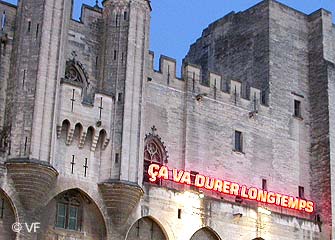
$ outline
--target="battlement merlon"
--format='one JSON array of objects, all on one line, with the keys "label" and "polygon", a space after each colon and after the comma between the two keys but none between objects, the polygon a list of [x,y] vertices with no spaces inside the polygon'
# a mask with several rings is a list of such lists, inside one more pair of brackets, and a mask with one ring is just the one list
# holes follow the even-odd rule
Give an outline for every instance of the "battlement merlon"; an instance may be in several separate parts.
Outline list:
[{"label": "battlement merlon", "polygon": [[[141,2],[146,2],[148,4],[150,11],[152,11],[151,0],[136,0],[134,1]],[[108,3],[113,2],[117,2],[120,0],[103,0],[102,3],[103,6],[106,6]]]},{"label": "battlement merlon", "polygon": [[101,9],[98,5],[94,6],[90,6],[85,4],[83,4],[81,8],[80,22],[84,24],[88,24],[98,19],[102,18],[102,7]]},{"label": "battlement merlon", "polygon": [[223,91],[223,79],[221,75],[210,70],[204,77],[200,66],[184,62],[181,70],[181,78],[176,77],[176,59],[161,55],[159,61],[159,70],[154,70],[154,52],[150,51],[149,54],[149,75],[148,81],[167,86],[183,92],[191,92],[194,96],[203,97],[214,100],[225,102],[232,102],[236,105],[243,106],[253,111],[261,105],[261,90],[253,87],[248,88],[247,93],[248,99],[243,97],[242,92],[242,83],[237,80],[230,80],[228,84],[230,86],[227,91]]}]

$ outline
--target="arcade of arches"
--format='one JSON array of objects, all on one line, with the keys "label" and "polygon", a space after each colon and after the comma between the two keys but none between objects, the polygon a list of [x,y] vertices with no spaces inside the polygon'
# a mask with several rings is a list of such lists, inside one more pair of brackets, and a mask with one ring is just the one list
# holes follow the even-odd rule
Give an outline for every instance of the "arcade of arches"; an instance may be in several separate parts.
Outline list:
[{"label": "arcade of arches", "polygon": [[[47,239],[49,240],[62,239],[107,240],[107,236],[105,223],[99,209],[93,201],[84,193],[77,189],[72,189],[59,194],[49,202],[42,213],[41,222],[41,231],[37,239]],[[143,217],[135,222],[130,229],[125,240],[168,240],[168,238],[162,229],[156,221],[149,217]],[[15,220],[15,214],[11,202],[7,196],[0,189],[0,239],[12,240],[16,240],[16,234],[12,231],[11,227]],[[202,228],[193,234],[190,240],[222,240],[214,231],[209,228]],[[265,240],[260,237],[253,240]]]}]

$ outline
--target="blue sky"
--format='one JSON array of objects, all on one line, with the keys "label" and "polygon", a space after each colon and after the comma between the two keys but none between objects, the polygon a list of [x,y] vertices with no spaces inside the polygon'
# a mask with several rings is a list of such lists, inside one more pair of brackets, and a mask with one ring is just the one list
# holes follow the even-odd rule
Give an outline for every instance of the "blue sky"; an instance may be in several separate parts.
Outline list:
[{"label": "blue sky", "polygon": [[[151,34],[151,42],[150,47],[155,53],[156,59],[161,54],[177,59],[178,65],[180,65],[182,59],[186,54],[189,48],[190,44],[194,42],[200,36],[203,29],[210,23],[232,11],[238,12],[246,9],[258,3],[261,0],[151,0],[153,9],[152,15]],[[282,3],[306,13],[310,13],[320,8],[326,9],[334,13],[333,18],[335,23],[335,0],[278,0]],[[83,2],[89,5],[95,5],[95,0],[75,0],[74,15],[77,19],[80,14],[80,6]],[[17,0],[5,0],[8,2],[16,4]]]}]

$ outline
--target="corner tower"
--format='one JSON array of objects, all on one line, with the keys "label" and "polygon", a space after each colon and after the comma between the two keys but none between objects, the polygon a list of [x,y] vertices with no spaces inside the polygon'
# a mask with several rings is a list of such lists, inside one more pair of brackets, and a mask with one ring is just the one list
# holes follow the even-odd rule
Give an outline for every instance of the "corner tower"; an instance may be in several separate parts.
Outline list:
[{"label": "corner tower", "polygon": [[[11,58],[9,78],[7,90],[5,113],[5,127],[8,131],[7,158],[6,167],[11,178],[16,191],[24,209],[19,213],[27,217],[20,216],[24,222],[34,221],[30,218],[38,218],[38,213],[34,214],[43,205],[43,201],[56,181],[58,173],[52,166],[52,140],[55,133],[55,102],[61,66],[58,55],[62,55],[62,40],[66,31],[63,27],[65,16],[65,10],[70,0],[22,0],[18,2],[13,50]],[[25,236],[21,239],[31,239],[31,236]],[[41,184],[41,179],[45,179],[45,183]]]},{"label": "corner tower", "polygon": [[113,169],[108,180],[103,182],[100,186],[105,199],[106,203],[114,203],[107,207],[112,212],[111,216],[116,224],[119,224],[126,220],[128,214],[135,206],[143,193],[141,188],[143,163],[143,141],[144,137],[143,132],[143,94],[144,80],[146,77],[146,61],[148,53],[149,41],[150,15],[151,9],[149,0],[104,0],[103,7],[104,35],[102,39],[102,44],[100,81],[97,87],[112,94],[115,96],[115,104],[113,112],[112,128],[111,136]]},{"label": "corner tower", "polygon": [[149,43],[150,13],[151,9],[149,1],[145,0],[105,0],[103,3],[104,32],[102,54],[102,68],[99,86],[102,90],[110,92],[115,96],[115,106],[112,137],[113,153],[113,159],[116,164],[114,169],[119,169],[113,172],[111,178],[129,181],[136,183],[140,182],[138,171],[142,156],[142,133],[141,128],[143,117],[143,108],[142,104],[143,92],[143,81],[146,75],[145,69]]}]

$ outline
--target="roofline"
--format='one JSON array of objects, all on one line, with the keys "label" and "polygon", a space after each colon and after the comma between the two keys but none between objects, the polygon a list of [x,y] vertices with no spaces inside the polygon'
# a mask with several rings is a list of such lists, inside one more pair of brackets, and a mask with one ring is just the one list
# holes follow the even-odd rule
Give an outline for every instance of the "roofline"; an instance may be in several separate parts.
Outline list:
[{"label": "roofline", "polygon": [[5,1],[0,0],[0,4],[2,4],[6,5],[10,7],[17,8],[17,5],[12,4]]},{"label": "roofline", "polygon": [[[151,0],[143,0],[148,3],[150,10],[151,11],[152,11]],[[102,5],[107,1],[109,0],[103,0],[102,3]],[[2,0],[0,0],[0,1],[1,1]]]}]

